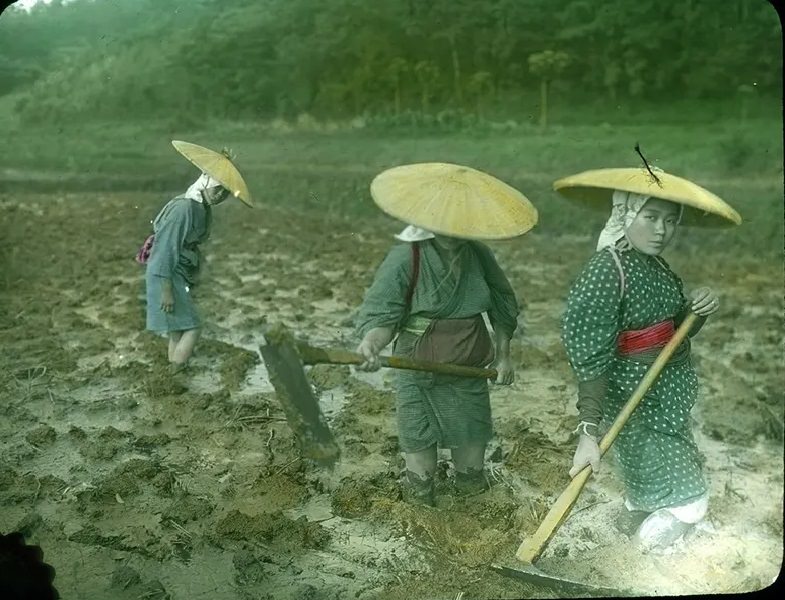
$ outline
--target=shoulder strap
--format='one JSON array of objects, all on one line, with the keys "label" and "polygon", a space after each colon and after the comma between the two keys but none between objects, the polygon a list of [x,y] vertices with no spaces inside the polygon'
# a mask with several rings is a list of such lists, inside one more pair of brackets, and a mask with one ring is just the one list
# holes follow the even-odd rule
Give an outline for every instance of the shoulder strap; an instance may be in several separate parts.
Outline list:
[{"label": "shoulder strap", "polygon": [[607,251],[608,250],[616,264],[620,279],[620,288],[621,292],[620,296],[620,300],[623,299],[625,291],[625,276],[620,257],[616,251],[612,246],[606,246]]},{"label": "shoulder strap", "polygon": [[405,304],[403,313],[397,326],[397,330],[401,330],[407,321],[411,310],[411,303],[418,279],[419,275],[420,251],[419,242],[412,242],[411,245],[412,267],[412,273],[409,285],[405,299]]},{"label": "shoulder strap", "polygon": [[419,275],[420,249],[418,241],[411,244],[412,258],[412,275],[406,297],[406,311],[409,312],[411,305],[411,303],[418,279]]}]

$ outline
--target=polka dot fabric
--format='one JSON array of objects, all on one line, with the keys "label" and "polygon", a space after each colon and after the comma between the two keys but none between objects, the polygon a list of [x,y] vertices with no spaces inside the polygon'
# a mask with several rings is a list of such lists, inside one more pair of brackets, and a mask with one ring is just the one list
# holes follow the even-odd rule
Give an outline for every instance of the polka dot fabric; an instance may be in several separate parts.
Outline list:
[{"label": "polka dot fabric", "polygon": [[[640,382],[650,365],[616,353],[616,338],[621,331],[641,329],[674,317],[686,306],[682,282],[661,257],[645,255],[633,249],[619,253],[625,277],[625,290],[622,298],[618,268],[609,251],[596,252],[570,289],[562,325],[562,339],[571,365],[580,381],[592,380],[608,371],[608,388],[603,407],[604,419],[613,420]],[[672,360],[663,370],[625,426],[614,443],[629,501],[642,509],[653,510],[685,502],[707,491],[702,472],[703,460],[692,436],[690,414],[698,393],[698,382],[691,360]]]}]

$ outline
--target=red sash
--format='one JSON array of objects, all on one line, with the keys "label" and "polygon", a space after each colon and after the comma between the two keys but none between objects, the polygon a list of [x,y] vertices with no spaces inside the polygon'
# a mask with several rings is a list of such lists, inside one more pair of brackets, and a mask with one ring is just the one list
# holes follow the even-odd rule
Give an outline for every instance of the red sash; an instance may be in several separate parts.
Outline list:
[{"label": "red sash", "polygon": [[640,330],[630,330],[621,332],[617,339],[617,346],[618,350],[621,355],[628,355],[655,348],[665,346],[675,333],[674,321],[669,319]]}]

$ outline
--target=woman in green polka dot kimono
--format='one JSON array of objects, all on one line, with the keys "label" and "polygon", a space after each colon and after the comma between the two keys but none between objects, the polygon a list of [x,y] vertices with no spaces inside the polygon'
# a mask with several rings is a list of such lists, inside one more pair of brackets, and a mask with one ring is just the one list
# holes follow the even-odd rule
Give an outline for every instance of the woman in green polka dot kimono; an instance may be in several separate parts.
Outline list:
[{"label": "woman in green polka dot kimono", "polygon": [[719,306],[717,296],[709,287],[699,287],[686,294],[681,280],[660,256],[672,238],[685,210],[682,204],[625,191],[614,191],[612,214],[600,236],[596,251],[571,287],[562,324],[562,338],[570,364],[578,378],[579,440],[570,474],[574,476],[589,464],[596,473],[599,467],[598,428],[603,418],[612,421],[632,394],[653,361],[690,310],[700,317],[621,431],[614,445],[625,488],[625,522],[639,526],[634,538],[645,548],[669,546],[704,516],[707,509],[707,487],[702,468],[703,461],[691,432],[690,413],[698,395],[698,380],[690,359],[690,340]]}]

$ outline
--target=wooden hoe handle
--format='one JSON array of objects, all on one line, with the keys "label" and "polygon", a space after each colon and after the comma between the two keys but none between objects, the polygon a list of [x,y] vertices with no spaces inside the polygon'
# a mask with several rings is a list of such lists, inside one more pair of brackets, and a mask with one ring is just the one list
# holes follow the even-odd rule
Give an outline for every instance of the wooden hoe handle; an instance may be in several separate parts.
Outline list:
[{"label": "wooden hoe handle", "polygon": [[[535,533],[521,543],[516,553],[516,558],[525,563],[532,564],[538,559],[547,544],[566,518],[592,472],[591,466],[587,464],[571,481],[553,505]],[[601,455],[605,454],[643,397],[657,378],[667,362],[692,327],[697,316],[691,311],[676,331],[670,341],[666,344],[608,430],[599,443]]]},{"label": "wooden hoe handle", "polygon": [[[449,375],[485,378],[496,378],[498,372],[494,369],[414,360],[406,357],[398,356],[380,356],[381,366],[400,369],[424,371]],[[341,349],[317,348],[298,342],[298,350],[305,365],[321,364],[360,364],[364,362],[364,357],[357,353]]]}]

